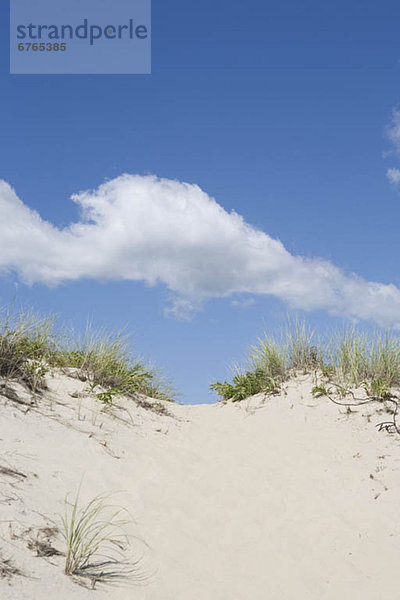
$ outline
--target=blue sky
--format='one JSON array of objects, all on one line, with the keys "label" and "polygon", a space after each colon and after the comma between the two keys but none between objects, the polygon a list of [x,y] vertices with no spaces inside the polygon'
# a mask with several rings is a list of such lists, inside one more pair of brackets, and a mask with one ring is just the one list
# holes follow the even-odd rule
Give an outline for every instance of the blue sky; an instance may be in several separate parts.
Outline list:
[{"label": "blue sky", "polygon": [[[400,200],[395,184],[388,181],[387,170],[399,167],[398,115],[392,113],[400,99],[400,9],[397,2],[321,2],[207,1],[197,3],[153,0],[152,47],[153,73],[149,76],[45,76],[9,75],[8,2],[0,4],[0,178],[9,184],[24,204],[22,213],[2,211],[3,228],[16,229],[20,246],[28,239],[16,227],[19,219],[29,219],[28,207],[38,212],[44,222],[51,225],[58,253],[62,251],[57,232],[80,220],[79,207],[70,196],[94,188],[125,173],[176,180],[176,196],[186,195],[179,181],[197,185],[228,212],[220,215],[222,227],[233,227],[230,212],[240,213],[246,222],[281,243],[291,255],[328,261],[346,275],[355,272],[363,281],[400,286],[398,225],[400,216]],[[89,315],[97,325],[114,329],[127,326],[139,351],[164,369],[181,392],[183,402],[213,401],[208,389],[209,381],[229,375],[229,363],[239,359],[263,329],[279,327],[293,304],[280,294],[256,290],[257,273],[245,295],[235,292],[231,284],[217,294],[215,281],[195,282],[189,301],[184,289],[189,282],[178,269],[191,269],[177,258],[172,267],[178,272],[176,285],[163,273],[152,287],[141,274],[136,281],[120,266],[124,258],[119,247],[115,256],[118,281],[110,281],[108,270],[89,274],[86,263],[75,277],[64,281],[58,270],[51,283],[41,273],[37,259],[29,282],[30,257],[22,257],[17,268],[10,257],[0,279],[0,304],[7,304],[17,292],[18,303],[60,315],[60,319],[81,328]],[[310,298],[293,302],[298,315],[309,305],[314,309],[306,313],[311,323],[320,326],[341,323],[345,317],[363,317],[364,294],[362,285],[352,298],[352,308],[339,309],[337,318],[331,301],[310,304]],[[181,297],[196,308],[190,320],[182,320],[164,312]],[[206,231],[206,223],[194,231],[202,254],[202,234],[209,271],[213,270],[212,256],[217,252]],[[396,292],[384,316],[384,325],[400,324]],[[227,241],[216,260],[217,271],[239,259],[229,255]],[[155,232],[162,257],[171,252],[173,240],[162,246],[168,232]],[[383,322],[378,298],[366,315],[370,322]],[[247,234],[237,226],[235,241],[247,243]],[[143,227],[140,220],[130,222],[132,236]],[[214,208],[201,198],[209,214],[212,231]],[[161,192],[157,181],[144,202]],[[133,178],[126,193],[136,194],[138,182]],[[140,262],[141,258],[128,248],[127,260]],[[49,242],[42,263],[46,265],[53,248]],[[158,214],[161,223],[168,217],[163,207]],[[193,191],[190,187],[187,200],[190,206]],[[260,266],[260,278],[268,278]]]}]

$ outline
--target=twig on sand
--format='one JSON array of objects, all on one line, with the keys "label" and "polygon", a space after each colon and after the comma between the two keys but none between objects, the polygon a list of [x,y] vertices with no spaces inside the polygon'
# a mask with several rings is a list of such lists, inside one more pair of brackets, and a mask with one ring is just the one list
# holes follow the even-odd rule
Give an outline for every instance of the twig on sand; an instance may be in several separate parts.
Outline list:
[{"label": "twig on sand", "polygon": [[364,399],[356,398],[352,391],[332,382],[330,383],[342,392],[353,397],[353,402],[340,402],[327,392],[324,395],[332,402],[337,405],[345,407],[360,406],[378,401],[381,404],[387,402],[391,402],[394,406],[392,420],[380,422],[376,426],[379,432],[385,430],[389,433],[393,433],[394,432],[400,435],[400,427],[397,421],[399,407],[398,396],[394,395],[387,396],[383,398],[376,396],[370,396]]}]

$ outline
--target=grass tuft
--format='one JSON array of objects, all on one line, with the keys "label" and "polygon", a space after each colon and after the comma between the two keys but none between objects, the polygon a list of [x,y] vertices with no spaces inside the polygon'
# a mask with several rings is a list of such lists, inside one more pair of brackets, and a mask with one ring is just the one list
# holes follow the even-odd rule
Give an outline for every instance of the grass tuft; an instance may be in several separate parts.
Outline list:
[{"label": "grass tuft", "polygon": [[244,375],[235,375],[232,382],[216,382],[211,385],[211,389],[219,394],[224,399],[239,400],[260,392],[270,393],[292,376],[300,372],[305,374],[318,371],[325,380],[334,382],[343,387],[364,387],[368,394],[384,398],[390,395],[390,389],[400,385],[400,337],[394,334],[377,331],[368,334],[353,327],[344,330],[338,334],[318,336],[305,322],[296,321],[288,323],[287,327],[278,336],[266,334],[249,351],[248,366]]},{"label": "grass tuft", "polygon": [[24,383],[34,392],[44,386],[44,377],[48,370],[47,366],[55,349],[55,341],[52,336],[53,319],[47,318],[42,318],[30,312],[22,313],[15,316],[4,310],[0,316],[0,377],[4,379],[15,379]]},{"label": "grass tuft", "polygon": [[83,507],[79,507],[79,492],[71,505],[66,498],[65,505],[65,513],[62,521],[64,538],[66,542],[65,564],[64,571],[67,576],[77,576],[91,579],[93,584],[99,581],[105,583],[120,581],[128,578],[136,572],[138,567],[138,561],[131,562],[127,559],[126,554],[130,546],[129,536],[126,528],[132,521],[125,509],[117,507],[109,503],[110,496],[97,496]]},{"label": "grass tuft", "polygon": [[35,392],[45,387],[45,376],[53,367],[73,367],[78,369],[82,378],[89,381],[92,386],[102,386],[105,396],[98,396],[101,401],[108,404],[115,395],[126,395],[143,394],[159,400],[173,400],[173,392],[153,368],[138,359],[133,359],[130,350],[129,339],[121,333],[109,333],[96,330],[89,325],[83,337],[79,337],[72,333],[67,336],[55,331],[55,319],[40,317],[30,312],[20,312],[16,316],[4,310],[0,317],[0,379],[21,381]]}]

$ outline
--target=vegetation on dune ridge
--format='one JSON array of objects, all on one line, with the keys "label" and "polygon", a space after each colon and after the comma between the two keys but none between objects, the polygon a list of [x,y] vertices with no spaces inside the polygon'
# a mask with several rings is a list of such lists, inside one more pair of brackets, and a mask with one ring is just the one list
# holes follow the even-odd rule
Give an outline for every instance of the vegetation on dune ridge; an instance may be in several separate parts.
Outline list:
[{"label": "vegetation on dune ridge", "polygon": [[248,360],[247,369],[242,370],[235,366],[235,374],[231,383],[225,381],[212,383],[210,387],[225,400],[239,401],[257,393],[275,393],[287,379],[298,373],[319,373],[326,382],[333,382],[340,388],[355,388],[363,386],[369,395],[383,398],[390,393],[390,389],[400,385],[400,336],[394,334],[377,331],[368,334],[353,327],[325,336],[318,335],[304,322],[296,322],[289,322],[286,328],[277,336],[265,334],[250,350]]},{"label": "vegetation on dune ridge", "polygon": [[20,312],[16,315],[4,310],[0,316],[0,379],[19,381],[35,392],[45,387],[45,375],[53,368],[76,368],[81,378],[88,381],[93,391],[99,386],[105,390],[96,394],[104,403],[110,404],[114,396],[141,394],[160,400],[173,400],[173,391],[155,370],[138,359],[134,359],[129,350],[129,339],[121,333],[110,333],[95,330],[88,324],[85,334],[80,338],[72,333],[61,333],[55,331],[55,319],[41,317],[31,312]]}]

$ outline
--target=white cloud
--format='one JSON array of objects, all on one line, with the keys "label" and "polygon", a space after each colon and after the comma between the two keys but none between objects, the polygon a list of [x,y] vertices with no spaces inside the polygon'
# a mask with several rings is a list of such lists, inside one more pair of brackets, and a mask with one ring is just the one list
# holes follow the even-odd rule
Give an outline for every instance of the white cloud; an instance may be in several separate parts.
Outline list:
[{"label": "white cloud", "polygon": [[254,305],[255,303],[255,299],[253,298],[245,298],[241,300],[234,300],[232,301],[232,305],[239,308],[248,308]]},{"label": "white cloud", "polygon": [[387,177],[390,183],[394,185],[398,185],[400,182],[400,170],[396,168],[389,168],[387,171]]},{"label": "white cloud", "polygon": [[327,261],[291,255],[280,242],[246,223],[243,218],[234,212],[229,213],[197,186],[150,176],[123,175],[91,191],[85,191],[71,197],[81,208],[80,220],[63,229],[56,228],[25,205],[6,182],[0,182],[0,270],[17,273],[20,279],[27,283],[41,282],[50,285],[85,278],[100,280],[135,280],[150,284],[163,283],[177,298],[168,313],[177,316],[188,316],[208,298],[225,297],[239,293],[274,295],[295,308],[307,310],[323,309],[331,314],[376,321],[379,325],[400,327],[400,291],[396,286],[367,281],[353,274],[347,274]]},{"label": "white cloud", "polygon": [[389,123],[386,128],[386,134],[388,138],[393,144],[397,152],[400,152],[400,112],[399,108],[395,107],[392,112],[391,119]]},{"label": "white cloud", "polygon": [[[389,156],[396,155],[396,156],[400,155],[400,112],[399,108],[395,107],[392,112],[391,119],[389,123],[385,129],[386,136],[392,144],[393,149],[384,153],[383,158],[387,158]],[[400,170],[397,168],[388,168],[386,174],[387,178],[390,183],[394,186],[398,186],[400,183]]]},{"label": "white cloud", "polygon": [[202,307],[202,302],[198,300],[181,297],[177,297],[172,299],[170,305],[165,308],[164,311],[165,316],[170,316],[182,321],[191,321],[196,312],[198,312]]}]

